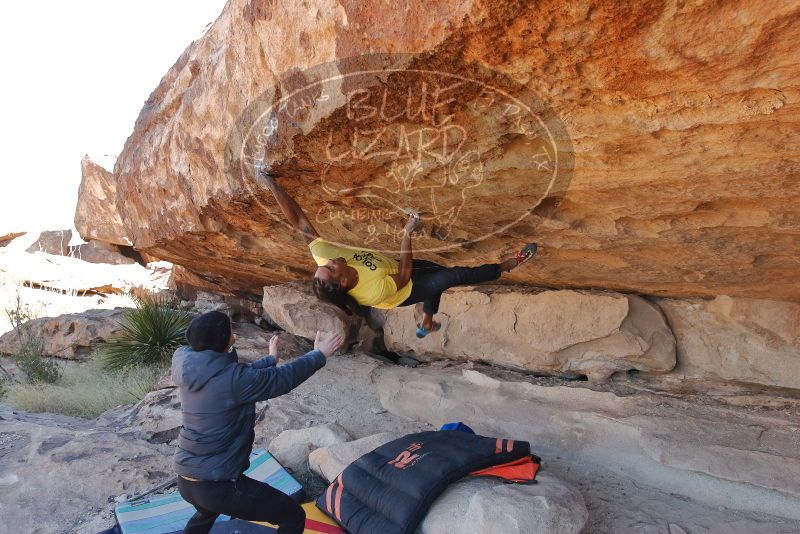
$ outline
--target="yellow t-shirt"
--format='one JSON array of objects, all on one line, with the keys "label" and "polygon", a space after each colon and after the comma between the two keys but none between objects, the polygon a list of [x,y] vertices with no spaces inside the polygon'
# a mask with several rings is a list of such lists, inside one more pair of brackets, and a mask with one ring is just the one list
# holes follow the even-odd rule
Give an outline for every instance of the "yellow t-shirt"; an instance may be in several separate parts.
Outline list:
[{"label": "yellow t-shirt", "polygon": [[385,309],[396,307],[409,297],[413,283],[409,281],[405,286],[398,290],[395,282],[390,275],[399,273],[399,264],[395,259],[369,249],[359,249],[337,246],[321,238],[317,238],[308,245],[315,261],[320,266],[324,266],[330,259],[344,258],[347,264],[358,272],[358,281],[356,286],[347,292],[361,305]]}]

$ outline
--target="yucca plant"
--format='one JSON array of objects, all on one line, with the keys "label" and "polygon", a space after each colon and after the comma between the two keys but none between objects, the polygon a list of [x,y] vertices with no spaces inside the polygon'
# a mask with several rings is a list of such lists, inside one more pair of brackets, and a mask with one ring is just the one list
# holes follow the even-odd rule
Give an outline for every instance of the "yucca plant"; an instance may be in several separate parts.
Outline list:
[{"label": "yucca plant", "polygon": [[127,312],[120,323],[122,331],[97,347],[99,353],[103,359],[105,367],[110,370],[120,370],[139,366],[167,364],[176,348],[184,343],[186,331],[192,318],[189,314],[174,308],[171,301],[154,296],[140,297],[133,297],[136,307]]}]

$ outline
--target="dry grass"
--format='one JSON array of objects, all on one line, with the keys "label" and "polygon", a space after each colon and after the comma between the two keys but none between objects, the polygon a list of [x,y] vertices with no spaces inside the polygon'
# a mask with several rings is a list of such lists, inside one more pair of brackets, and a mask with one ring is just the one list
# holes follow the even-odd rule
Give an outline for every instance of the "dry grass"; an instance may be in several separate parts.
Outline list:
[{"label": "dry grass", "polygon": [[61,378],[54,384],[5,384],[5,401],[18,409],[31,412],[47,412],[87,418],[93,418],[110,409],[121,405],[135,403],[151,391],[164,369],[157,367],[135,367],[122,372],[109,372],[103,369],[102,365],[97,359],[88,363],[65,369]]}]

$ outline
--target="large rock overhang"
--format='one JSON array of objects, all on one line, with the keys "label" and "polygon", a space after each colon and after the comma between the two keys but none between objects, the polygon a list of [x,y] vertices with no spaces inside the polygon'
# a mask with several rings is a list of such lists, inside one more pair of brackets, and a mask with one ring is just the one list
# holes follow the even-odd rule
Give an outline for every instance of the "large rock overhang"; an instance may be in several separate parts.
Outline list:
[{"label": "large rock overhang", "polygon": [[[416,239],[417,256],[449,264],[481,264],[534,239],[543,245],[541,260],[509,277],[511,282],[562,287],[600,287],[662,295],[730,295],[799,300],[800,242],[800,183],[798,179],[798,67],[790,44],[800,38],[797,10],[743,6],[734,17],[725,6],[670,8],[657,1],[629,6],[599,1],[576,7],[508,2],[412,3],[406,11],[392,9],[378,18],[372,6],[318,2],[275,9],[270,3],[233,0],[205,36],[191,45],[150,97],[117,164],[119,209],[138,249],[183,265],[225,289],[259,292],[262,285],[307,277],[313,267],[302,237],[286,228],[268,191],[253,179],[249,163],[264,155],[284,186],[313,217],[321,235],[343,243],[394,251],[403,207],[428,212],[427,236]],[[445,119],[397,116],[383,138],[360,134],[387,126],[357,114],[370,109],[385,89],[396,105],[410,89],[426,81],[422,71],[473,79],[538,105],[539,119],[555,133],[550,149],[502,120],[502,106],[477,111],[477,85],[457,87],[457,99],[439,109],[465,130],[468,142],[458,157],[412,168],[396,157],[373,155],[400,150],[404,133],[420,127],[443,130]],[[535,155],[543,148],[561,180],[546,185]],[[375,57],[383,61],[383,73],[365,81],[347,74],[374,66]],[[410,172],[436,184],[425,192],[407,185]],[[259,123],[264,136],[251,152],[236,150],[259,136],[246,135]],[[473,178],[483,172],[482,187],[452,187],[466,182],[457,170]],[[260,113],[272,105],[279,110],[274,116]],[[445,153],[434,141],[426,151]],[[449,128],[453,142],[462,130]]]}]

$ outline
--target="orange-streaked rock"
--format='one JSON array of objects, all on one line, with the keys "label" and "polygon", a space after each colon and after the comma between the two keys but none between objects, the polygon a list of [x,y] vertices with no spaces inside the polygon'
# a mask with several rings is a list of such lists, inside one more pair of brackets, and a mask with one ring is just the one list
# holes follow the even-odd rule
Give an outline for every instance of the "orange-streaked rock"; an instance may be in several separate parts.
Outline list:
[{"label": "orange-streaked rock", "polygon": [[[226,149],[231,131],[246,108],[277,82],[286,91],[302,82],[305,68],[371,52],[407,53],[414,68],[466,72],[473,63],[492,69],[539,95],[561,120],[572,143],[562,148],[575,164],[572,179],[561,202],[549,199],[535,205],[534,215],[503,231],[497,231],[505,211],[516,211],[534,196],[521,163],[528,152],[495,116],[463,113],[458,118],[480,148],[480,163],[491,186],[469,200],[445,237],[419,239],[419,249],[455,245],[452,249],[418,255],[447,264],[478,264],[534,239],[544,245],[540,259],[509,276],[511,282],[561,287],[604,288],[668,296],[725,295],[800,301],[800,179],[800,73],[796,45],[800,40],[800,7],[792,3],[737,2],[672,4],[654,0],[632,3],[597,0],[568,5],[554,0],[532,3],[505,1],[411,1],[405,9],[368,3],[315,0],[304,3],[231,0],[211,28],[187,49],[150,96],[115,167],[118,209],[136,248],[218,280],[221,289],[259,292],[263,285],[308,277],[314,267],[303,240],[274,219],[275,204],[268,193],[226,171]],[[342,195],[330,201],[320,189],[320,155],[330,138],[345,142],[354,122],[348,120],[342,93],[308,107],[295,122],[281,120],[268,162],[285,176],[280,181],[313,215],[323,206],[353,214],[372,207],[362,199]],[[370,237],[368,220],[323,220],[317,224],[322,235],[359,245]],[[353,158],[331,178],[340,186],[362,186],[377,175],[373,164]],[[424,195],[402,191],[391,200],[398,206],[415,206]],[[396,239],[383,236],[375,246],[396,247]],[[457,104],[469,105],[475,95],[465,94]],[[493,235],[476,243],[468,243],[487,231]],[[444,195],[445,207],[457,197]]]}]

